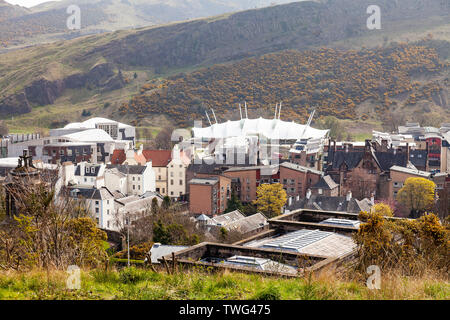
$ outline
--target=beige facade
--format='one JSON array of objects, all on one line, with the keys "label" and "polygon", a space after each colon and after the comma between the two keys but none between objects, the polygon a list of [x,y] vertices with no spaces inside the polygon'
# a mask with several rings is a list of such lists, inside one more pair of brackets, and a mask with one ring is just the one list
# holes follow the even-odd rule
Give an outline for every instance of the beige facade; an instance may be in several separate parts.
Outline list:
[{"label": "beige facade", "polygon": [[169,195],[168,194],[167,185],[167,181],[168,171],[167,167],[155,167],[154,170],[155,170],[156,180],[156,191],[158,192],[163,196]]},{"label": "beige facade", "polygon": [[182,196],[186,194],[186,166],[179,160],[173,159],[169,164],[167,170],[168,176],[167,180],[168,196],[175,198]]}]

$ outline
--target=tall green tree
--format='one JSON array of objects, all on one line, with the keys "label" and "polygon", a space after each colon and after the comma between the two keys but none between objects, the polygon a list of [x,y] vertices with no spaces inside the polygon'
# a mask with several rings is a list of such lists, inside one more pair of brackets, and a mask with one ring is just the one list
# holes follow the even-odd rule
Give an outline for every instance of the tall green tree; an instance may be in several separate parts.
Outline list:
[{"label": "tall green tree", "polygon": [[228,202],[227,208],[225,212],[226,213],[232,212],[236,210],[238,210],[242,212],[244,211],[244,207],[238,196],[236,195],[234,191],[233,191],[229,201]]}]

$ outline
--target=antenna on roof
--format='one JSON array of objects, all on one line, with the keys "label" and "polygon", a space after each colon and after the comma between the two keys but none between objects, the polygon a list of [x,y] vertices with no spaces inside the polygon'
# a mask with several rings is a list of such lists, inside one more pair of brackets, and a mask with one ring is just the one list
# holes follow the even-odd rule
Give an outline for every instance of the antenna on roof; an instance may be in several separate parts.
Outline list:
[{"label": "antenna on roof", "polygon": [[277,115],[278,111],[277,113],[278,109],[278,104],[277,102],[275,110],[275,114],[274,119],[278,118],[277,117]]},{"label": "antenna on roof", "polygon": [[218,123],[214,110],[211,108],[213,114],[216,124]]},{"label": "antenna on roof", "polygon": [[247,104],[245,101],[245,107],[246,119],[248,119],[248,111]]},{"label": "antenna on roof", "polygon": [[208,121],[210,125],[211,127],[212,125],[212,124],[209,116],[207,111],[205,109],[205,113],[207,117]]},{"label": "antenna on roof", "polygon": [[281,112],[282,106],[282,102],[280,102],[279,110],[279,114],[278,119],[281,119]]},{"label": "antenna on roof", "polygon": [[242,113],[242,109],[241,104],[239,104],[240,116],[242,121],[243,116]]}]

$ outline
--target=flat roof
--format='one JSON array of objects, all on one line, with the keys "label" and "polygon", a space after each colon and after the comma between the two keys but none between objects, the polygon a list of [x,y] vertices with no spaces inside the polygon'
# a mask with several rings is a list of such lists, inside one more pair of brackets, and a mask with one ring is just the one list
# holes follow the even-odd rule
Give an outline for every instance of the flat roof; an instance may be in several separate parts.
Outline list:
[{"label": "flat roof", "polygon": [[219,182],[219,179],[217,178],[196,178],[189,181],[189,184],[209,185],[213,185]]}]

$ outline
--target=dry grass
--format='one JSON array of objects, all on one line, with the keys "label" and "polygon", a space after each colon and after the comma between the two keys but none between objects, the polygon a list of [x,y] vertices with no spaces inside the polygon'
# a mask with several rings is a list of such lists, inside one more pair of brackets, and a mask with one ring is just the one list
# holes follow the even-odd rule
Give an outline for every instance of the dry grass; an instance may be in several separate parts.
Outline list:
[{"label": "dry grass", "polygon": [[161,272],[157,273],[141,269],[125,269],[121,271],[114,270],[107,272],[96,270],[82,271],[82,290],[73,292],[66,290],[65,282],[68,275],[60,271],[51,272],[37,271],[22,273],[11,271],[0,271],[0,299],[98,299],[105,300],[118,299],[165,300],[169,299],[182,300],[258,300],[262,299],[303,300],[448,300],[450,296],[450,284],[447,279],[429,272],[423,278],[408,278],[392,273],[382,274],[381,290],[368,290],[364,277],[353,277],[339,276],[331,270],[299,279],[287,279],[229,272],[217,273],[210,273],[204,270],[186,270],[182,273],[171,275]]}]

